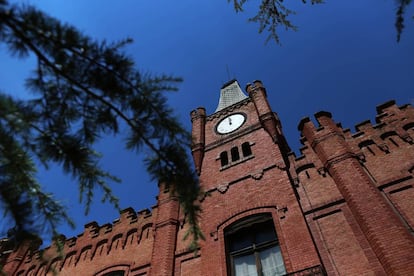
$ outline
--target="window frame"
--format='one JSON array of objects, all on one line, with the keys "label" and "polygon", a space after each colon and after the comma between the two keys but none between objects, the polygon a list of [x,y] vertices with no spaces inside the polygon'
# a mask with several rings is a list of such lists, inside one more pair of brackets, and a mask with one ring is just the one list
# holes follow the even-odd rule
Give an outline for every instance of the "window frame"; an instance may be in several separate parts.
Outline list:
[{"label": "window frame", "polygon": [[[273,219],[270,213],[264,214],[256,214],[241,219],[231,224],[224,230],[226,259],[227,263],[227,275],[235,276],[235,263],[234,261],[236,257],[245,256],[254,256],[257,273],[257,275],[261,276],[263,275],[262,268],[263,270],[260,253],[271,248],[277,248],[281,251],[280,245]],[[231,245],[239,234],[243,231],[247,233],[250,238],[251,243],[246,247],[231,251]],[[274,238],[260,242],[256,242],[258,232],[251,230],[259,230],[264,228],[266,230],[260,233],[264,233],[268,230],[272,231],[274,235]],[[283,264],[286,270],[286,267],[283,260]]]},{"label": "window frame", "polygon": [[229,165],[229,160],[227,151],[224,151],[220,153],[220,157],[221,167],[223,167]]},{"label": "window frame", "polygon": [[106,273],[101,276],[125,276],[126,274],[124,270],[115,270],[107,272]]},{"label": "window frame", "polygon": [[221,152],[215,159],[220,161],[220,171],[224,170],[239,164],[247,161],[255,157],[253,153],[252,146],[256,143],[248,142],[245,142],[240,145],[232,146],[231,148]]},{"label": "window frame", "polygon": [[252,151],[251,147],[250,142],[245,142],[241,144],[241,146],[243,157],[247,157],[252,155]]},{"label": "window frame", "polygon": [[231,148],[230,151],[231,158],[231,162],[234,163],[240,160],[240,154],[238,146],[235,146]]}]

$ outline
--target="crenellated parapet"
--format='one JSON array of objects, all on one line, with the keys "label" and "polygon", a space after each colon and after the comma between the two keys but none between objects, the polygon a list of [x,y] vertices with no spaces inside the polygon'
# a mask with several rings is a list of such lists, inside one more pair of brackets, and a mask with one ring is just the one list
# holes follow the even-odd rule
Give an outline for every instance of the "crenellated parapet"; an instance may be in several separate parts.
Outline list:
[{"label": "crenellated parapet", "polygon": [[124,263],[128,263],[132,254],[141,254],[146,257],[140,260],[139,256],[134,258],[136,265],[147,265],[150,261],[152,244],[153,238],[153,213],[147,209],[141,210],[137,212],[132,208],[128,208],[121,211],[119,218],[110,223],[100,225],[95,222],[91,222],[85,225],[83,232],[76,237],[66,239],[63,235],[54,240],[50,246],[41,250],[29,251],[25,256],[16,272],[25,274],[33,271],[34,275],[44,275],[47,271],[51,272],[55,271],[60,272],[70,271],[93,262],[98,264],[105,259],[110,258],[114,260],[118,260]]},{"label": "crenellated parapet", "polygon": [[[369,168],[371,163],[377,163],[392,159],[384,156],[391,154],[400,155],[400,161],[407,163],[406,166],[410,167],[411,156],[407,156],[406,160],[401,160],[401,153],[405,147],[409,147],[413,144],[414,138],[414,109],[411,105],[397,106],[394,101],[389,101],[377,107],[376,124],[372,124],[370,120],[363,121],[355,126],[356,133],[351,133],[350,129],[343,129],[341,125],[334,122],[330,113],[326,112],[320,112],[315,115],[319,126],[315,126],[309,118],[303,118],[298,126],[302,134],[301,142],[305,145],[300,154],[306,156],[297,158],[297,166],[305,160],[309,160],[313,163],[320,159],[326,166],[328,161],[322,156],[315,155],[315,152],[309,149],[316,145],[320,139],[323,139],[324,133],[330,133],[326,135],[334,135],[343,137],[349,154],[358,158],[363,162],[367,162]],[[313,137],[316,135],[320,138],[312,140],[313,145],[309,144],[307,137]],[[374,170],[373,175],[378,174]],[[381,179],[381,176],[376,177]]]},{"label": "crenellated parapet", "polygon": [[[2,256],[1,264],[8,275],[52,275],[56,272],[60,275],[94,275],[98,276],[121,272],[133,275],[147,275],[152,272],[157,275],[164,275],[163,272],[160,274],[150,266],[155,262],[168,265],[162,267],[163,271],[170,271],[174,265],[167,256],[174,256],[176,247],[176,239],[179,229],[183,228],[183,216],[178,201],[170,185],[159,183],[159,192],[156,205],[152,206],[152,211],[145,209],[139,211],[129,208],[122,210],[119,217],[112,222],[101,225],[94,221],[87,223],[84,227],[84,231],[75,237],[67,238],[62,235],[55,238],[49,247],[38,250],[40,243],[29,240],[23,242],[16,248],[8,250],[5,245],[10,244],[7,239],[1,241]],[[166,240],[170,241],[168,246],[164,246]]]},{"label": "crenellated parapet", "polygon": [[[294,184],[298,189],[298,193],[302,195],[301,199],[305,209],[313,209],[317,207],[339,199],[338,194],[333,187],[334,182],[328,172],[329,166],[336,162],[349,157],[358,160],[377,186],[380,187],[388,185],[388,183],[409,177],[414,167],[414,158],[413,151],[408,149],[413,147],[414,131],[414,108],[410,105],[397,106],[393,100],[378,106],[376,120],[374,125],[369,119],[355,125],[355,133],[347,128],[343,128],[340,123],[335,123],[330,112],[319,112],[314,115],[319,125],[314,124],[308,117],[301,120],[298,128],[302,133],[301,142],[303,146],[300,150],[299,158],[292,154],[289,158],[292,165],[290,169]],[[319,144],[328,139],[334,140],[338,143],[330,142],[324,151],[318,151]]]},{"label": "crenellated parapet", "polygon": [[[355,126],[357,133],[353,136],[356,138],[360,137],[359,141],[364,139],[371,138],[377,142],[381,146],[382,142],[391,136],[398,136],[401,140],[410,144],[413,144],[414,134],[414,109],[411,105],[397,106],[394,101],[390,101],[378,106],[377,107],[376,125],[372,125],[370,121],[365,121]],[[382,148],[382,150],[386,150],[386,148]]]},{"label": "crenellated parapet", "polygon": [[[376,125],[367,120],[355,125],[356,133],[352,134],[349,129],[344,129],[332,119],[331,113],[323,111],[314,114],[318,125],[314,124],[309,118],[304,118],[299,125],[304,146],[301,150],[302,155],[293,162],[295,170],[291,174],[297,178],[296,187],[305,215],[312,214],[313,219],[308,221],[318,220],[327,217],[334,218],[333,214],[340,213],[350,221],[354,220],[360,228],[366,239],[384,267],[386,273],[402,275],[413,270],[414,266],[408,267],[399,266],[400,259],[409,255],[414,257],[414,243],[412,237],[408,234],[407,227],[412,229],[412,221],[413,217],[411,196],[414,190],[413,186],[414,152],[413,148],[414,126],[414,111],[412,106],[408,105],[398,107],[393,100],[377,107]],[[392,241],[395,247],[399,247],[399,251],[392,253],[386,249]],[[382,228],[378,229],[380,223]]]},{"label": "crenellated parapet", "polygon": [[[411,105],[397,106],[393,100],[378,106],[375,121],[366,120],[358,123],[354,132],[334,120],[331,113],[322,111],[315,114],[316,121],[304,117],[299,124],[302,145],[299,156],[291,152],[283,134],[279,118],[272,110],[266,98],[266,90],[259,80],[247,86],[248,96],[244,95],[236,81],[223,86],[218,109],[208,117],[204,108],[198,108],[191,113],[192,127],[192,152],[196,169],[200,177],[200,186],[205,189],[205,196],[198,202],[203,210],[199,217],[200,227],[206,238],[200,242],[197,253],[190,248],[191,238],[185,239],[191,228],[172,183],[160,183],[156,206],[138,211],[128,208],[120,212],[120,216],[112,222],[101,225],[94,221],[87,223],[79,235],[69,238],[62,235],[55,238],[49,247],[39,250],[39,240],[26,240],[16,247],[7,239],[0,240],[0,261],[8,275],[52,275],[54,271],[61,275],[93,275],[98,276],[123,275],[230,275],[234,264],[246,256],[258,256],[278,244],[281,262],[289,275],[300,275],[308,273],[334,275],[412,275],[414,270],[414,207],[414,110]],[[243,242],[252,239],[251,232],[260,225],[277,233],[277,240],[271,240],[239,250],[238,237]],[[233,114],[243,114],[243,125],[229,133],[217,131],[217,125]]]}]

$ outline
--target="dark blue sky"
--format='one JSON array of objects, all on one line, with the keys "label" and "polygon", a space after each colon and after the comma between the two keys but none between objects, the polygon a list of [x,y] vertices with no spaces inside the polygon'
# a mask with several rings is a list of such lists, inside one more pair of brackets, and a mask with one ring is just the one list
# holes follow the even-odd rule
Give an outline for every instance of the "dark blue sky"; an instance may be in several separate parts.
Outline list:
[{"label": "dark blue sky", "polygon": [[[326,4],[316,5],[304,4],[296,0],[292,7],[298,14],[291,19],[300,29],[296,32],[280,32],[282,47],[271,41],[265,45],[266,34],[257,34],[258,26],[246,21],[255,11],[255,1],[246,5],[246,13],[237,14],[226,0],[205,1],[183,0],[177,1],[145,0],[124,0],[120,1],[100,0],[32,0],[19,3],[32,3],[49,14],[77,27],[85,33],[97,39],[116,40],[131,37],[135,42],[125,50],[135,59],[137,65],[143,72],[171,74],[185,78],[179,86],[179,92],[168,95],[170,103],[185,126],[190,129],[189,111],[199,106],[204,106],[210,115],[218,104],[219,90],[222,84],[232,78],[237,78],[243,89],[246,83],[256,79],[262,80],[267,90],[270,103],[281,119],[285,134],[293,150],[299,155],[299,136],[297,126],[300,119],[321,110],[332,111],[335,120],[352,129],[354,125],[367,119],[375,120],[375,106],[394,98],[398,104],[414,103],[414,20],[410,18],[414,13],[413,4],[407,12],[406,25],[400,44],[396,42],[395,19],[395,1],[390,0],[344,1],[326,0]],[[114,191],[121,199],[121,207],[148,208],[155,204],[156,184],[151,182],[142,167],[141,158],[124,150],[121,138],[108,137],[97,146],[105,155],[102,164],[123,179],[123,183],[114,187]],[[107,205],[99,204],[99,193],[88,217],[84,217],[82,206],[78,204],[77,184],[62,174],[58,167],[51,171],[39,170],[39,178],[47,190],[54,192],[68,207],[77,224],[77,229],[60,228],[68,237],[81,233],[85,223],[95,220],[101,224],[112,221],[118,217],[117,212]],[[0,90],[22,97],[29,97],[22,84],[24,79],[34,67],[32,60],[18,60],[10,58],[4,47],[0,45]]]}]

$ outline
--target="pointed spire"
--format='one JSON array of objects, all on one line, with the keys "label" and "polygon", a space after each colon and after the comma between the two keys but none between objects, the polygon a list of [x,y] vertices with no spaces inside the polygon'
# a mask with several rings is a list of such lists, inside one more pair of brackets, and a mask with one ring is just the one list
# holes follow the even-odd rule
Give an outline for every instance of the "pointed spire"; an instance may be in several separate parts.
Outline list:
[{"label": "pointed spire", "polygon": [[240,87],[237,81],[237,80],[234,79],[224,84],[220,91],[220,96],[219,103],[215,111],[216,112],[217,112],[228,107],[245,99],[248,98],[243,92]]}]

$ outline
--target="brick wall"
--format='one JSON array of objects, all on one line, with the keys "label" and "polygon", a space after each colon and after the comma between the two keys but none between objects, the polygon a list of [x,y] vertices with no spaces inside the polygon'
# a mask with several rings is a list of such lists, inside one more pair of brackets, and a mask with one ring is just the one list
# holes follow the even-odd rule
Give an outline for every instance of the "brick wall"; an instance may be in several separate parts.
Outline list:
[{"label": "brick wall", "polygon": [[347,274],[356,275],[370,272],[382,274],[409,275],[414,272],[414,242],[412,232],[414,190],[412,169],[414,164],[414,153],[411,133],[414,120],[413,108],[409,106],[397,107],[394,102],[388,102],[378,107],[377,125],[372,125],[368,120],[357,125],[355,134],[333,122],[329,113],[321,112],[316,114],[319,126],[315,127],[309,119],[304,119],[299,127],[303,135],[302,157],[289,156],[295,164],[291,171],[294,178],[301,203],[325,266],[329,274],[336,275]]},{"label": "brick wall", "polygon": [[[260,81],[247,87],[250,97],[234,105],[208,116],[201,107],[191,113],[193,142],[192,151],[201,186],[206,195],[200,197],[201,209],[200,226],[206,238],[196,253],[187,249],[190,241],[183,239],[188,228],[185,217],[169,187],[162,184],[154,209],[136,212],[130,208],[123,210],[119,219],[110,224],[98,225],[93,222],[86,225],[83,233],[73,238],[60,237],[64,244],[64,255],[58,258],[53,245],[45,249],[43,255],[36,251],[31,243],[24,243],[16,250],[3,256],[4,270],[10,275],[46,275],[56,271],[61,275],[93,275],[102,276],[111,271],[122,270],[127,275],[227,275],[229,265],[226,256],[225,230],[236,222],[255,214],[270,214],[276,230],[286,270],[291,275],[323,275],[325,271],[329,275],[414,275],[414,242],[413,238],[414,216],[414,110],[412,106],[398,106],[392,101],[377,107],[378,114],[375,124],[365,121],[357,125],[355,134],[334,122],[329,112],[316,113],[318,127],[306,118],[300,124],[303,145],[299,158],[291,153],[282,133],[280,121],[267,102],[266,91]],[[232,113],[243,113],[247,120],[238,130],[225,135],[218,134],[215,129],[218,122]],[[233,147],[239,148],[240,158],[231,162],[230,152]],[[222,152],[228,152],[230,161],[224,167],[219,159]],[[252,154],[243,157],[241,145],[248,142]],[[6,249],[7,240],[1,240],[1,248]]]}]

